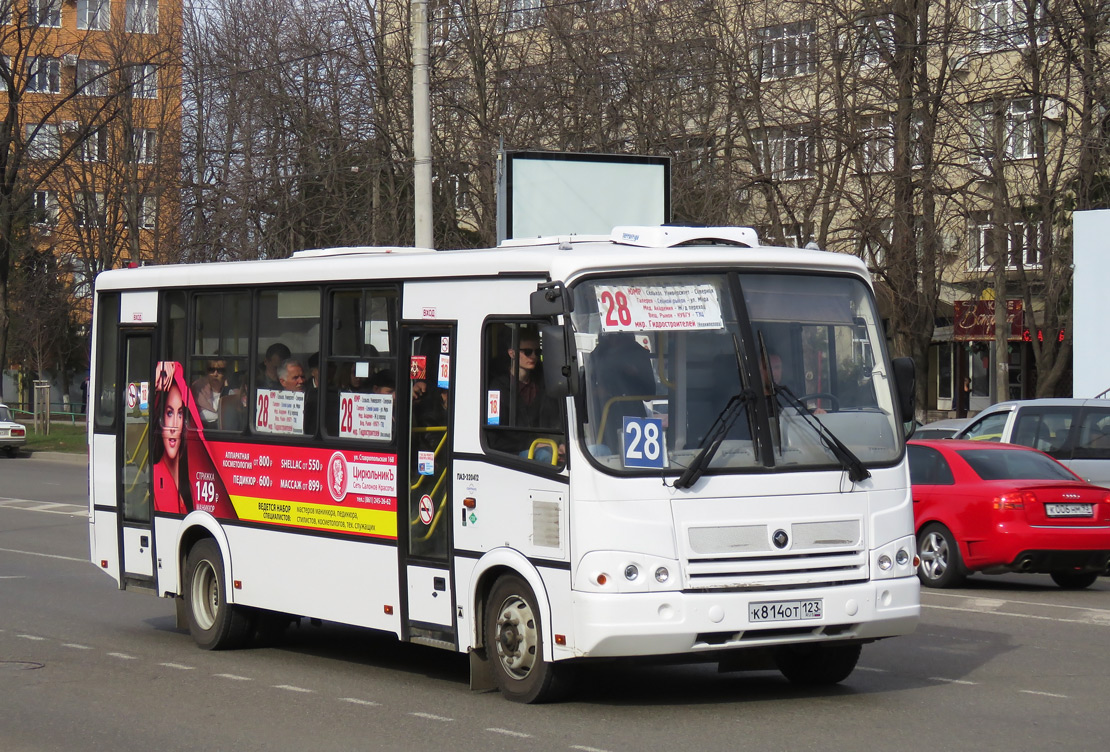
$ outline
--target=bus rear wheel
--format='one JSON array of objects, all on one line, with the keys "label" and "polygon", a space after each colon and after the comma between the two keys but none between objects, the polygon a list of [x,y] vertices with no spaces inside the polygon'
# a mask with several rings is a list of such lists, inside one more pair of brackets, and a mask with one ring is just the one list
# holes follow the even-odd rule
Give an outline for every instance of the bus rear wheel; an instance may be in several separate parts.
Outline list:
[{"label": "bus rear wheel", "polygon": [[839,683],[848,677],[854,670],[861,653],[862,645],[858,643],[841,644],[833,643],[782,646],[775,651],[775,661],[781,673],[792,683],[805,686],[827,686]]},{"label": "bus rear wheel", "polygon": [[187,556],[185,572],[185,600],[190,633],[199,647],[208,650],[233,649],[243,646],[250,634],[251,622],[244,610],[229,603],[227,597],[222,558],[218,545],[212,539],[204,539],[194,545]]},{"label": "bus rear wheel", "polygon": [[485,646],[496,684],[503,696],[510,700],[525,703],[548,702],[562,698],[569,689],[565,666],[557,666],[545,660],[543,653],[543,632],[537,600],[531,588],[521,577],[507,574],[496,581],[486,602],[485,615]]}]

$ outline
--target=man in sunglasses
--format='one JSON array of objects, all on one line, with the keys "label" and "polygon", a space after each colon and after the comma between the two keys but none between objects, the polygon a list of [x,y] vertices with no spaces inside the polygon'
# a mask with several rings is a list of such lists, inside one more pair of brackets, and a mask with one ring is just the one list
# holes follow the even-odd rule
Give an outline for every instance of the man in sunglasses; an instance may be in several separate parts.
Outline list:
[{"label": "man in sunglasses", "polygon": [[210,359],[205,362],[205,372],[193,381],[192,387],[197,407],[204,427],[214,429],[218,427],[220,399],[227,385],[226,374],[226,362],[221,359]]},{"label": "man in sunglasses", "polygon": [[526,429],[499,432],[491,436],[491,446],[500,451],[515,453],[526,457],[533,452],[532,460],[553,464],[553,455],[549,444],[539,444],[533,449],[533,442],[539,438],[548,438],[558,442],[560,456],[564,450],[564,438],[558,403],[546,394],[542,378],[541,355],[538,335],[533,329],[520,328],[516,349],[510,346],[507,350],[511,372],[493,380],[489,388],[500,392],[504,413],[501,425],[514,429]]}]

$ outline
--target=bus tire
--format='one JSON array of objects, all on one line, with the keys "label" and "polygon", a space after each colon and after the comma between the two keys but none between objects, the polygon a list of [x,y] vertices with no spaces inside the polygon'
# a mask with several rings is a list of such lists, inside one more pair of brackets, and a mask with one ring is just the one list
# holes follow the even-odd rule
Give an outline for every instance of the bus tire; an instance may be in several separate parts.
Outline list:
[{"label": "bus tire", "polygon": [[185,582],[185,600],[189,631],[199,647],[208,650],[234,649],[243,646],[250,635],[251,621],[244,609],[229,603],[225,589],[224,568],[219,547],[213,539],[202,539],[192,547],[186,559]]},{"label": "bus tire", "polygon": [[840,683],[853,672],[860,656],[862,648],[860,643],[820,643],[816,644],[787,645],[775,650],[775,661],[780,671],[791,683],[804,686],[828,686]]},{"label": "bus tire", "polygon": [[548,702],[562,698],[569,689],[565,666],[557,666],[545,660],[543,653],[543,629],[536,597],[527,583],[517,575],[507,575],[499,578],[494,584],[485,604],[485,647],[496,685],[504,697],[512,701],[526,703]]},{"label": "bus tire", "polygon": [[932,588],[945,588],[957,586],[965,580],[966,576],[962,561],[958,543],[953,534],[944,526],[938,523],[931,523],[918,532],[917,547],[920,560],[918,575],[922,585]]}]

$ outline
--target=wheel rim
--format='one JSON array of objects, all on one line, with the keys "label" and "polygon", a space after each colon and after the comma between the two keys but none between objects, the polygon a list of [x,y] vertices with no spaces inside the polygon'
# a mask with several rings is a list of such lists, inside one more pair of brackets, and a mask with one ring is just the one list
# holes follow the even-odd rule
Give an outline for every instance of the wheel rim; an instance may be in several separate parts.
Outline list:
[{"label": "wheel rim", "polygon": [[192,612],[197,625],[203,630],[208,630],[215,624],[219,610],[219,586],[215,571],[210,562],[203,559],[196,567],[192,581]]},{"label": "wheel rim", "polygon": [[947,541],[943,535],[937,532],[929,532],[922,541],[920,554],[922,571],[928,579],[933,580],[941,578],[948,569],[949,557],[949,550]]},{"label": "wheel rim", "polygon": [[504,599],[499,610],[496,623],[495,644],[499,661],[506,674],[514,679],[522,680],[528,677],[537,660],[539,637],[535,616],[529,603],[517,594]]}]

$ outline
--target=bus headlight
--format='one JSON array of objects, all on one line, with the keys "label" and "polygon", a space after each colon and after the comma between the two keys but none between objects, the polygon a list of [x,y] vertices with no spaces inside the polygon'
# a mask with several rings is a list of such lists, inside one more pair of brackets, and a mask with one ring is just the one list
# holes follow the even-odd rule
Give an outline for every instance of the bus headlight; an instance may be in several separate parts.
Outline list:
[{"label": "bus headlight", "polygon": [[679,571],[677,561],[649,555],[620,551],[594,551],[584,555],[575,568],[574,589],[589,592],[618,593],[641,593],[661,591],[673,591],[681,588],[681,577],[672,577],[673,572]]},{"label": "bus headlight", "polygon": [[916,543],[913,536],[907,536],[882,546],[871,551],[872,573],[872,579],[885,579],[915,576],[916,568],[913,562],[915,558],[916,548]]}]

